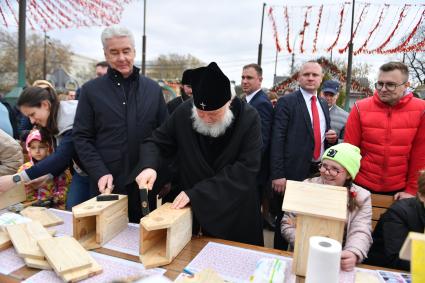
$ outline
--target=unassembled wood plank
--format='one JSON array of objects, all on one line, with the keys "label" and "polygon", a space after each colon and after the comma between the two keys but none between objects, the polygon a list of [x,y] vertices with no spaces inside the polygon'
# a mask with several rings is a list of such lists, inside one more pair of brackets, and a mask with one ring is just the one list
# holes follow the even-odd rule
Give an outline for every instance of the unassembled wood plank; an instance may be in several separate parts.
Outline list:
[{"label": "unassembled wood plank", "polygon": [[25,201],[26,197],[25,189],[23,183],[20,184],[15,186],[11,189],[5,192],[0,193],[0,209],[3,209],[11,205],[21,202]]},{"label": "unassembled wood plank", "polygon": [[11,245],[12,247],[12,243],[9,236],[7,232],[3,231],[0,231],[0,251],[1,251],[10,247]]},{"label": "unassembled wood plank", "polygon": [[190,277],[184,276],[180,277],[180,279],[175,282],[180,283],[223,283],[227,282],[222,279],[217,272],[211,269],[206,269],[199,272],[195,274],[196,275]]},{"label": "unassembled wood plank", "polygon": [[39,240],[38,244],[40,248],[44,253],[48,261],[55,271],[57,273],[63,275],[64,273],[76,270],[83,268],[90,267],[91,263],[90,257],[87,251],[82,247],[78,241],[73,238],[68,236],[58,237],[49,239]]},{"label": "unassembled wood plank", "polygon": [[24,257],[28,257],[38,259],[44,259],[44,255],[37,245],[37,241],[45,239],[51,239],[52,237],[44,227],[40,223],[36,221],[32,221],[32,222],[20,224],[6,226],[7,231],[15,249],[19,256]]},{"label": "unassembled wood plank", "polygon": [[62,275],[60,275],[62,279],[66,282],[76,282],[90,277],[101,273],[102,271],[102,267],[88,254],[90,260],[91,266],[86,268],[82,268],[77,270],[66,272]]},{"label": "unassembled wood plank", "polygon": [[40,222],[44,227],[47,227],[59,225],[64,223],[63,219],[62,219],[47,209],[43,207],[32,207],[30,206],[21,211],[20,214],[27,217]]},{"label": "unassembled wood plank", "polygon": [[287,181],[284,202],[283,200],[282,210],[293,212],[300,214],[315,216],[319,216],[323,218],[339,220],[345,221],[347,214],[347,189],[343,187],[317,184],[305,182]]},{"label": "unassembled wood plank", "polygon": [[25,257],[23,259],[25,263],[28,267],[36,268],[39,269],[50,270],[52,269],[51,265],[45,260]]}]

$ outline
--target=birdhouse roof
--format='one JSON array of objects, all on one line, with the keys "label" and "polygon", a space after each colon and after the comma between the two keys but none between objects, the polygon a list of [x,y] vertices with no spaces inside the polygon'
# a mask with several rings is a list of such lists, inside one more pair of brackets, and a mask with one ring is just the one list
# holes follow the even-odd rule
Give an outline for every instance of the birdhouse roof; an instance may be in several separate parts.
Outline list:
[{"label": "birdhouse roof", "polygon": [[314,216],[330,219],[345,221],[347,216],[347,189],[343,187],[339,187],[335,186],[318,184],[306,182],[288,181],[287,180],[285,194],[282,207],[283,211],[293,212],[299,214]]}]

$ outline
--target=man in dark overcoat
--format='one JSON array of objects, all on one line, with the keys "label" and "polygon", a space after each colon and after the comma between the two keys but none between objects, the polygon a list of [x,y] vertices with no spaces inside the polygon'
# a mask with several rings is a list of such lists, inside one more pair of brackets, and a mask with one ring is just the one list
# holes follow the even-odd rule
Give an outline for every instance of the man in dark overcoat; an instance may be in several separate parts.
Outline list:
[{"label": "man in dark overcoat", "polygon": [[87,172],[91,180],[91,194],[95,195],[109,191],[120,194],[127,194],[129,199],[129,221],[138,223],[142,215],[138,187],[134,184],[127,185],[130,174],[140,159],[139,148],[142,141],[151,134],[154,129],[161,125],[168,115],[166,106],[160,86],[155,82],[139,74],[139,69],[134,66],[135,51],[133,34],[126,28],[114,26],[105,29],[102,34],[102,41],[105,57],[109,65],[107,74],[92,80],[82,86],[73,131],[74,144],[85,171]]}]

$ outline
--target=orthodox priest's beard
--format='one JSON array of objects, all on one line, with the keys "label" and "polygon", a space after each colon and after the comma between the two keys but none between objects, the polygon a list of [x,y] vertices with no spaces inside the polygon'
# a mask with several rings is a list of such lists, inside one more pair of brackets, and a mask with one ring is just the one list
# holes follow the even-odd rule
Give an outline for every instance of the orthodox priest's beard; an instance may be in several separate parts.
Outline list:
[{"label": "orthodox priest's beard", "polygon": [[228,107],[227,109],[222,120],[213,124],[209,124],[204,122],[199,116],[196,110],[196,106],[193,106],[192,110],[192,114],[193,128],[195,131],[201,134],[206,136],[210,136],[215,138],[220,136],[224,134],[226,130],[231,124],[234,118],[233,112]]}]

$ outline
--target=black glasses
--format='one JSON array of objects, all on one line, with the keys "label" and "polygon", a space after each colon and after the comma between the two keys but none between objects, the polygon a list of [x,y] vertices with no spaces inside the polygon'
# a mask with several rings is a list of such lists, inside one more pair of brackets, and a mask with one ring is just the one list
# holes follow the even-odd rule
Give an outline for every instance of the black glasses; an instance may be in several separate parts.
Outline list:
[{"label": "black glasses", "polygon": [[319,170],[321,173],[325,173],[327,171],[331,176],[335,177],[339,174],[345,171],[345,170],[338,169],[333,167],[329,167],[326,165],[322,163],[321,162],[318,166]]},{"label": "black glasses", "polygon": [[381,89],[385,86],[388,91],[393,91],[398,87],[404,85],[407,81],[404,82],[400,84],[397,84],[392,82],[388,82],[384,83],[385,82],[379,82],[379,81],[375,83],[375,88],[378,90],[383,90]]}]

